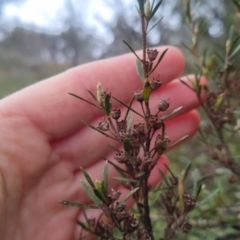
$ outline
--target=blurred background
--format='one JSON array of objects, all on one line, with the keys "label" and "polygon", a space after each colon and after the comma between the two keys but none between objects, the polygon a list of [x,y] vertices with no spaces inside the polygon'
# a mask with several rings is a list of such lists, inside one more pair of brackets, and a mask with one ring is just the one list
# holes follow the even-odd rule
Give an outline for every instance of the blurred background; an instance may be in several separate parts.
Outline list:
[{"label": "blurred background", "polygon": [[[128,52],[127,46],[123,44],[122,40],[126,41],[135,49],[139,49],[141,45],[139,40],[140,24],[135,6],[137,0],[40,0],[0,0],[0,96],[1,98],[17,90],[42,79],[60,72],[66,69],[83,63],[116,55]],[[150,32],[149,45],[159,45],[170,44],[182,47],[182,43],[188,44],[190,35],[185,25],[184,8],[184,0],[169,0],[163,2],[157,15],[159,17],[163,16],[162,20],[155,29]],[[197,18],[206,18],[206,25],[202,34],[206,41],[202,42],[208,46],[217,47],[220,43],[219,39],[224,37],[226,30],[229,27],[226,18],[232,18],[227,14],[229,7],[228,0],[214,0],[206,1],[193,1],[197,10]],[[188,65],[185,71],[190,71],[192,66]],[[188,59],[192,59],[189,54]]]}]

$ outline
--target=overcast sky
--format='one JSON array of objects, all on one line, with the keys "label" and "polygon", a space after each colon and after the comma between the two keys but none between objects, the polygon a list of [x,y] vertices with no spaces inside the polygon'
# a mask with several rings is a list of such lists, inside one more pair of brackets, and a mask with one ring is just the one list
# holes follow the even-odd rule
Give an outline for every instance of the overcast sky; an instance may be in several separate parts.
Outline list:
[{"label": "overcast sky", "polygon": [[[63,0],[27,0],[24,4],[18,5],[9,5],[5,8],[5,12],[6,16],[10,17],[14,17],[19,18],[21,22],[29,24],[36,24],[39,28],[46,29],[50,29],[54,31],[54,27],[58,31],[57,27],[61,27],[56,24],[59,14],[64,11],[63,4]],[[101,18],[107,20],[111,20],[113,14],[111,10],[107,5],[104,0],[74,0],[79,2],[79,8],[85,9],[81,13],[81,17],[87,18],[87,23],[91,25],[97,25],[100,29],[101,32],[101,27],[98,22],[94,17],[101,12]],[[123,0],[128,1],[130,0]]]}]

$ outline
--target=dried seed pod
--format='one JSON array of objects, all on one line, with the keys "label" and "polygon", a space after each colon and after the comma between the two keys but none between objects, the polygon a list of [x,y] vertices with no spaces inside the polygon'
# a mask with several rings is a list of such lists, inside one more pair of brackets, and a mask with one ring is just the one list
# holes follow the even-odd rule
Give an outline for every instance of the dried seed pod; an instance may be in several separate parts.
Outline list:
[{"label": "dried seed pod", "polygon": [[150,87],[152,91],[157,90],[162,84],[162,82],[160,80],[156,79],[152,79],[148,82],[150,82]]},{"label": "dried seed pod", "polygon": [[152,69],[152,65],[153,63],[148,61],[144,61],[146,62],[143,62],[144,69],[146,74],[148,74]]},{"label": "dried seed pod", "polygon": [[108,131],[109,129],[109,123],[105,120],[104,120],[100,122],[98,126],[98,130],[99,129],[102,131]]},{"label": "dried seed pod", "polygon": [[115,157],[114,158],[120,163],[126,163],[128,161],[128,157],[126,153],[127,152],[122,151],[118,151],[120,152],[117,152]]},{"label": "dried seed pod", "polygon": [[163,136],[160,134],[158,134],[155,141],[155,148],[158,153],[159,154],[161,155],[166,149],[169,142],[169,139],[168,138]]},{"label": "dried seed pod", "polygon": [[110,115],[113,119],[118,120],[119,119],[121,115],[121,111],[120,108],[113,108],[111,111]]},{"label": "dried seed pod", "polygon": [[118,190],[111,189],[111,191],[109,195],[109,197],[110,197],[112,201],[114,201],[118,200],[121,194],[122,193]]},{"label": "dried seed pod", "polygon": [[186,222],[185,221],[182,225],[182,228],[183,232],[188,233],[191,231],[192,227],[192,225]]},{"label": "dried seed pod", "polygon": [[163,121],[162,119],[157,117],[153,115],[152,115],[149,120],[149,122],[150,126],[156,130],[162,127],[163,125]]},{"label": "dried seed pod", "polygon": [[158,107],[159,111],[166,111],[168,109],[169,105],[169,104],[166,100],[160,99],[158,103]]},{"label": "dried seed pod", "polygon": [[139,228],[137,234],[138,240],[151,240],[151,238],[147,231],[146,230],[141,228],[140,230]]},{"label": "dried seed pod", "polygon": [[195,206],[196,204],[196,200],[188,193],[184,193],[183,196],[184,206],[184,210],[187,212],[191,211]]},{"label": "dried seed pod", "polygon": [[124,229],[126,232],[131,233],[135,231],[138,227],[139,226],[139,222],[137,218],[134,216],[129,215],[129,217],[125,220]]},{"label": "dried seed pod", "polygon": [[159,52],[158,53],[157,49],[147,49],[147,55],[150,62],[154,61],[156,59]]},{"label": "dried seed pod", "polygon": [[136,133],[142,134],[140,133],[145,133],[145,127],[144,123],[137,123],[139,124],[134,124],[133,129],[134,129],[138,132]]},{"label": "dried seed pod", "polygon": [[124,120],[117,122],[117,127],[118,131],[124,130],[125,132],[127,127],[127,122]]},{"label": "dried seed pod", "polygon": [[140,102],[143,102],[144,101],[144,97],[143,90],[136,90],[138,91],[134,91],[134,95],[136,100]]}]

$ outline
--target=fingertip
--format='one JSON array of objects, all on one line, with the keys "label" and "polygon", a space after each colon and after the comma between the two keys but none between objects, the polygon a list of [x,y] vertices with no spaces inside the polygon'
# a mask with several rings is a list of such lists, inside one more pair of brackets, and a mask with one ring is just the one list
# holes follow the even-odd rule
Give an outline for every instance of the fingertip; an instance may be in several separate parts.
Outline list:
[{"label": "fingertip", "polygon": [[161,61],[153,75],[158,77],[160,80],[164,80],[163,82],[164,84],[169,82],[174,79],[180,76],[184,70],[185,66],[185,58],[182,52],[179,48],[172,46],[162,46],[157,48],[159,51],[159,57],[164,51],[164,50],[168,49],[168,50],[164,56],[162,61]]}]

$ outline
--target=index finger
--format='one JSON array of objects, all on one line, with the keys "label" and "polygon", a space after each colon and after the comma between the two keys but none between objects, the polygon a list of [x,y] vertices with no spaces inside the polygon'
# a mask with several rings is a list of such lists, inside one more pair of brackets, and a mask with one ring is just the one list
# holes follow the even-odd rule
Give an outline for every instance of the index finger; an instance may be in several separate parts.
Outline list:
[{"label": "index finger", "polygon": [[[101,82],[102,86],[112,92],[118,98],[126,102],[131,98],[133,91],[141,87],[140,79],[136,71],[136,60],[134,54],[130,53],[121,56],[94,62],[73,68],[63,73],[35,84],[8,97],[1,101],[0,106],[0,112],[6,116],[20,116],[26,118],[26,120],[35,125],[38,129],[46,134],[49,140],[53,140],[65,137],[80,129],[83,125],[82,120],[90,121],[101,114],[100,110],[89,105],[67,94],[70,92],[87,99],[90,97],[87,91],[87,89],[95,93],[97,83]],[[162,82],[166,83],[179,76],[183,70],[184,66],[184,58],[180,50],[174,47],[169,47],[169,50],[156,70],[155,73]],[[160,54],[168,47],[159,47]]]}]

